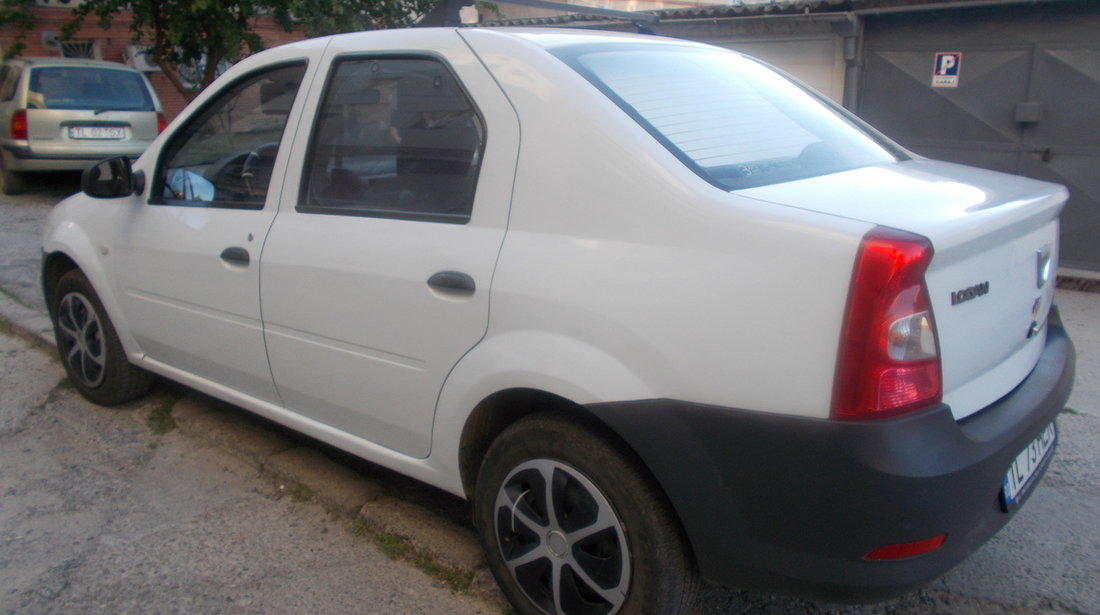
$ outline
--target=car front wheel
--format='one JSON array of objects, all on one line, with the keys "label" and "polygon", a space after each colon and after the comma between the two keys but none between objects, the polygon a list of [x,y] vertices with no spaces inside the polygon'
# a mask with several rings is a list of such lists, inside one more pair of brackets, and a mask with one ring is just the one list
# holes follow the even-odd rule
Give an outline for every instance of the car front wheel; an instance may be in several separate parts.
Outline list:
[{"label": "car front wheel", "polygon": [[91,284],[79,270],[72,270],[60,278],[54,293],[53,318],[56,344],[67,373],[74,386],[84,397],[97,404],[108,406],[117,405],[137,398],[148,392],[153,382],[153,375],[128,362],[115,330]]},{"label": "car front wheel", "polygon": [[475,498],[475,512],[481,537],[494,577],[518,611],[526,615],[595,615],[659,613],[672,614],[691,611],[697,577],[669,506],[631,456],[580,423],[557,415],[537,415],[523,419],[504,431],[491,446],[480,471]]}]

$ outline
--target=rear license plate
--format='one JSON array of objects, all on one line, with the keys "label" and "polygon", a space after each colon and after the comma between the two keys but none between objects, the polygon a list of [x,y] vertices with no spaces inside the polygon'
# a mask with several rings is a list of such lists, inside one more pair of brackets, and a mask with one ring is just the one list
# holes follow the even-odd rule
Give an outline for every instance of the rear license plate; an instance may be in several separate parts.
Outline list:
[{"label": "rear license plate", "polygon": [[1053,449],[1057,436],[1055,426],[1053,422],[1043,430],[1039,436],[1025,447],[1017,456],[1009,468],[1003,480],[1001,495],[1002,507],[1007,511],[1017,505],[1022,497],[1032,486],[1032,480],[1035,475],[1048,459]]},{"label": "rear license plate", "polygon": [[126,130],[122,127],[108,126],[73,126],[69,128],[69,137],[73,139],[86,139],[115,140],[124,139]]}]

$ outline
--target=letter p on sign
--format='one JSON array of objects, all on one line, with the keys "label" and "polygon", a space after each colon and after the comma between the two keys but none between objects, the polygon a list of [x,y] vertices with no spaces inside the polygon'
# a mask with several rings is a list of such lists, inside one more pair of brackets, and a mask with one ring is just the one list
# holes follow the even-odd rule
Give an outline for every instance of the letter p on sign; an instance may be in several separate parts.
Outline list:
[{"label": "letter p on sign", "polygon": [[937,52],[935,56],[935,61],[933,70],[932,87],[958,87],[961,62],[962,56],[962,52]]}]

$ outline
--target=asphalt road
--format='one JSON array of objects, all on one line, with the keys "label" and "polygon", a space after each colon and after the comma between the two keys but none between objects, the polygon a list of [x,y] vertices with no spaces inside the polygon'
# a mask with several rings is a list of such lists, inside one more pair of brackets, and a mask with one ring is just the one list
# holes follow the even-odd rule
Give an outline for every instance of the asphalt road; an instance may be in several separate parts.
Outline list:
[{"label": "asphalt road", "polygon": [[[49,355],[7,335],[0,335],[0,613],[471,613],[496,611],[465,596],[454,596],[428,576],[405,563],[390,560],[372,543],[352,536],[345,521],[331,516],[316,504],[296,501],[251,467],[218,450],[176,432],[155,436],[143,422],[156,399],[114,410],[89,405],[62,384],[63,372]],[[719,588],[705,591],[702,611],[708,615],[735,613],[868,615],[874,613],[1100,615],[1100,369],[1100,294],[1059,292],[1067,322],[1079,348],[1078,388],[1059,422],[1060,444],[1049,472],[1021,512],[997,537],[957,568],[921,590],[891,602],[864,606],[840,606]],[[59,175],[35,181],[28,196],[0,198],[0,292],[32,309],[43,310],[37,280],[39,233],[52,202],[79,188],[73,176]]]},{"label": "asphalt road", "polygon": [[157,398],[120,409],[105,409],[90,405],[62,383],[64,373],[50,356],[10,336],[0,334],[0,495],[0,612],[7,614],[142,613],[273,614],[374,613],[469,614],[491,612],[485,604],[452,593],[409,564],[390,560],[375,544],[348,531],[347,521],[330,515],[318,506],[299,501],[232,456],[173,432],[157,436],[143,423]]}]

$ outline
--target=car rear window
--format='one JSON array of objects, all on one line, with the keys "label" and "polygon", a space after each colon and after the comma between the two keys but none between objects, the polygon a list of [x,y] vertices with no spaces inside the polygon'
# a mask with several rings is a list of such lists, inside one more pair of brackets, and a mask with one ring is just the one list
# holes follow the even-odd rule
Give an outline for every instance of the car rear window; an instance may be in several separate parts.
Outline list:
[{"label": "car rear window", "polygon": [[39,67],[31,70],[28,97],[28,107],[48,109],[79,109],[123,111],[155,111],[155,106],[144,80],[140,74],[130,71],[91,67]]},{"label": "car rear window", "polygon": [[712,183],[726,189],[735,190],[817,176],[897,160],[900,152],[815,94],[803,88],[756,61],[736,53],[713,48],[667,45],[597,45],[557,48],[551,51],[595,85],[692,169]]}]

